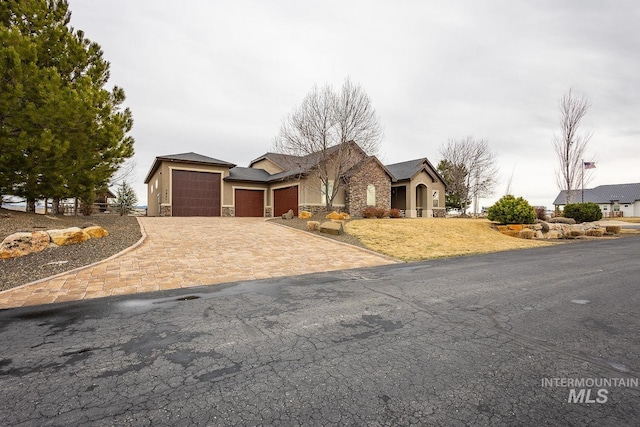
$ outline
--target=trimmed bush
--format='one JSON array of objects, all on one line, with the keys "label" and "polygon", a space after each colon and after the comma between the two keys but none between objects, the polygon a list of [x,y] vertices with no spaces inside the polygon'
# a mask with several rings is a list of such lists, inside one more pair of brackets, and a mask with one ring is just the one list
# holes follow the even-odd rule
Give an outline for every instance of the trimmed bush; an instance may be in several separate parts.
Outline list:
[{"label": "trimmed bush", "polygon": [[536,218],[536,214],[534,208],[530,206],[528,202],[521,197],[516,198],[515,196],[510,195],[506,195],[489,208],[487,214],[487,218],[491,221],[495,221],[501,224],[530,224],[534,222]]},{"label": "trimmed bush", "polygon": [[602,219],[602,213],[600,208],[598,204],[591,202],[581,203],[567,204],[564,209],[563,213],[564,217],[569,218],[573,218],[577,223],[598,221],[598,220]]},{"label": "trimmed bush", "polygon": [[536,217],[537,219],[543,221],[547,219],[546,208],[544,207],[537,207],[536,209],[535,207]]},{"label": "trimmed bush", "polygon": [[387,211],[384,208],[369,206],[362,210],[362,216],[365,218],[383,218],[387,215]]},{"label": "trimmed bush", "polygon": [[553,218],[552,218],[547,222],[552,223],[560,223],[565,224],[572,225],[576,224],[576,221],[572,218],[559,217],[555,217]]},{"label": "trimmed bush", "polygon": [[619,226],[606,226],[606,232],[608,233],[615,234],[619,234],[621,230],[621,227]]},{"label": "trimmed bush", "polygon": [[396,208],[389,210],[389,217],[392,218],[401,218],[402,216],[401,211],[398,209],[394,209]]},{"label": "trimmed bush", "polygon": [[549,224],[547,222],[541,221],[536,221],[541,225],[542,229],[543,234],[544,233],[548,233],[550,230]]}]

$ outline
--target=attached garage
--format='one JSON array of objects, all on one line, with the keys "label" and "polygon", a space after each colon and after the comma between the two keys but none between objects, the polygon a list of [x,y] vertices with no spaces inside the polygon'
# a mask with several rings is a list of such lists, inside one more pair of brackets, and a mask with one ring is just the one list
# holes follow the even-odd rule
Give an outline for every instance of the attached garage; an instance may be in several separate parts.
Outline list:
[{"label": "attached garage", "polygon": [[264,190],[258,190],[236,189],[235,192],[235,217],[264,217]]},{"label": "attached garage", "polygon": [[221,216],[221,174],[217,173],[201,172],[174,169],[172,172],[172,216]]},{"label": "attached garage", "polygon": [[278,217],[287,212],[291,209],[296,217],[298,214],[298,185],[290,187],[274,190],[274,216]]}]

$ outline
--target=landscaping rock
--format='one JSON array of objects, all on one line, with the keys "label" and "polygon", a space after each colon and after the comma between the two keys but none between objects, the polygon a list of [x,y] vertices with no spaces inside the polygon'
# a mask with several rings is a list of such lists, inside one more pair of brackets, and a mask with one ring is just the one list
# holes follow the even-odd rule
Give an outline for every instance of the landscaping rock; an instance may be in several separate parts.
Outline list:
[{"label": "landscaping rock", "polygon": [[342,219],[341,214],[335,211],[331,212],[332,213],[327,214],[325,218],[328,219]]},{"label": "landscaping rock", "polygon": [[60,246],[80,243],[90,239],[90,235],[88,234],[78,227],[71,227],[71,228],[55,230],[48,230],[47,232],[52,242]]},{"label": "landscaping rock", "polygon": [[299,219],[308,219],[312,217],[312,213],[307,211],[301,211],[298,216]]},{"label": "landscaping rock", "polygon": [[596,237],[600,237],[604,236],[605,232],[605,229],[599,228],[594,228],[586,230],[586,235],[589,236]]},{"label": "landscaping rock", "polygon": [[287,213],[283,214],[282,215],[282,219],[285,219],[289,220],[293,218],[294,217],[294,213],[292,209],[290,209]]},{"label": "landscaping rock", "polygon": [[108,231],[103,228],[99,226],[90,226],[85,228],[82,230],[92,238],[100,238],[105,237],[109,235]]},{"label": "landscaping rock", "polygon": [[11,234],[4,239],[0,245],[0,259],[5,259],[19,257],[32,253],[41,251],[47,248],[50,242],[50,237],[45,231],[36,231],[34,232],[22,232]]},{"label": "landscaping rock", "polygon": [[340,235],[344,233],[343,224],[339,222],[325,222],[320,225],[320,231],[323,233],[335,235]]},{"label": "landscaping rock", "polygon": [[606,226],[606,232],[609,233],[615,234],[619,234],[621,230],[621,227],[619,226]]},{"label": "landscaping rock", "polygon": [[525,239],[531,239],[534,237],[535,233],[534,231],[528,228],[527,228],[520,230],[518,233],[518,237]]},{"label": "landscaping rock", "polygon": [[307,229],[310,231],[316,231],[320,229],[320,223],[317,221],[307,221]]}]

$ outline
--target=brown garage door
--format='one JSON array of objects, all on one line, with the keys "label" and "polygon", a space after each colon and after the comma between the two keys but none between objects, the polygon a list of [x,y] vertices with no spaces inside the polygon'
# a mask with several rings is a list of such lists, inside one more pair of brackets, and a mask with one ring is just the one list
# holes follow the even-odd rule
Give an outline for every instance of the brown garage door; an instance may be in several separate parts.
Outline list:
[{"label": "brown garage door", "polygon": [[221,175],[218,173],[196,172],[192,171],[173,170],[172,175],[172,216],[220,216],[221,210],[221,198],[220,191]]},{"label": "brown garage door", "polygon": [[274,216],[280,216],[285,213],[292,209],[296,217],[298,214],[298,186],[293,186],[285,188],[281,189],[274,190]]},{"label": "brown garage door", "polygon": [[235,217],[264,217],[264,190],[245,190],[235,189]]}]

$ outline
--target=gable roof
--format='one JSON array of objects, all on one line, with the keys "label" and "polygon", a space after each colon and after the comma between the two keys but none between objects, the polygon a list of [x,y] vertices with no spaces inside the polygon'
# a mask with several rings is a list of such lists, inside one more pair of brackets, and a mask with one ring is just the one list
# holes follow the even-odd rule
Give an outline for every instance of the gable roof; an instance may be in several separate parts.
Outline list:
[{"label": "gable roof", "polygon": [[262,169],[240,167],[236,167],[229,169],[229,175],[223,179],[226,181],[244,182],[267,183],[272,176],[266,171]]},{"label": "gable roof", "polygon": [[[595,187],[591,189],[584,189],[584,200],[582,197],[582,190],[571,190],[571,200],[575,202],[580,201],[597,203],[598,204],[609,204],[615,201],[624,204],[633,203],[640,200],[640,183],[632,183],[628,184],[604,185]],[[566,205],[566,200],[567,190],[561,190],[553,203],[555,205]]]},{"label": "gable roof", "polygon": [[219,166],[229,168],[235,167],[236,165],[229,162],[198,154],[193,152],[184,153],[161,156],[156,157],[145,179],[144,184],[148,183],[153,175],[160,166],[163,161],[193,164],[199,164],[213,166]]},{"label": "gable roof", "polygon": [[394,164],[386,165],[387,168],[396,179],[398,181],[404,181],[411,180],[414,176],[423,171],[429,175],[434,180],[438,179],[445,184],[445,188],[447,184],[442,177],[429,161],[427,158],[421,158],[419,159],[411,160]]},{"label": "gable roof", "polygon": [[348,177],[353,174],[364,165],[369,162],[373,161],[378,164],[378,165],[390,178],[391,182],[395,182],[396,180],[395,176],[391,173],[387,167],[381,163],[379,159],[375,156],[368,156],[359,162],[358,162],[343,174],[343,179]]},{"label": "gable roof", "polygon": [[263,160],[268,160],[270,161],[282,169],[287,171],[288,167],[287,166],[292,163],[295,159],[300,158],[297,156],[284,154],[280,153],[269,152],[251,161],[249,165],[250,169],[256,163]]}]

